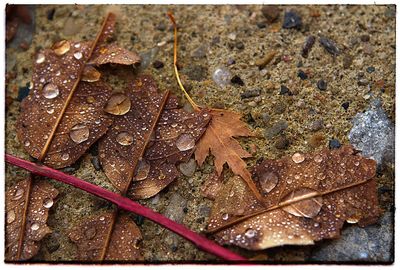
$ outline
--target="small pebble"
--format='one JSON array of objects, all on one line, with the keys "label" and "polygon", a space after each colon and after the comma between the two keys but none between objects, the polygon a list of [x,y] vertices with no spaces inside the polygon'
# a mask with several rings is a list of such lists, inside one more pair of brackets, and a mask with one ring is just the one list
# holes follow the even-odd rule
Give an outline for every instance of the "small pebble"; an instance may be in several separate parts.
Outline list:
[{"label": "small pebble", "polygon": [[309,53],[311,50],[315,42],[315,36],[311,36],[313,35],[307,37],[302,49],[302,56],[305,58],[307,58]]},{"label": "small pebble", "polygon": [[344,109],[344,110],[348,111],[347,110],[349,107],[350,102],[349,104],[349,102],[345,102],[341,105]]},{"label": "small pebble", "polygon": [[274,125],[269,128],[265,130],[265,136],[267,139],[271,139],[281,133],[288,128],[288,123],[284,120],[279,120],[279,121],[274,124]]},{"label": "small pebble", "polygon": [[317,83],[317,86],[319,90],[323,91],[327,89],[327,82],[321,79],[321,81],[320,79]]},{"label": "small pebble", "polygon": [[236,62],[234,59],[230,58],[229,58],[227,62],[227,65],[230,66],[235,64]]},{"label": "small pebble", "polygon": [[260,70],[264,68],[265,66],[271,62],[274,57],[276,53],[276,51],[271,51],[262,58],[258,59],[255,61],[255,65],[258,66]]},{"label": "small pebble", "polygon": [[257,27],[260,29],[266,28],[266,26],[267,26],[265,22],[257,22]]},{"label": "small pebble", "polygon": [[339,140],[335,139],[331,139],[330,141],[329,139],[329,148],[332,149],[336,149],[341,147],[341,142],[340,144]]},{"label": "small pebble", "polygon": [[281,84],[280,93],[278,94],[282,95],[286,95],[291,96],[292,94],[290,90],[286,86],[282,85]]},{"label": "small pebble", "polygon": [[324,47],[327,52],[335,56],[339,55],[340,54],[340,50],[339,49],[334,41],[325,37],[321,37],[319,40],[320,44]]},{"label": "small pebble", "polygon": [[206,57],[207,47],[205,44],[203,44],[201,45],[191,52],[191,57],[194,58],[202,58]]},{"label": "small pebble", "polygon": [[241,86],[244,86],[244,82],[243,81],[238,75],[234,75],[231,79],[231,83],[234,84]]},{"label": "small pebble", "polygon": [[235,47],[240,50],[243,50],[244,48],[245,47],[243,42],[239,41],[235,43]]},{"label": "small pebble", "polygon": [[251,89],[253,90],[248,90],[242,93],[241,94],[241,99],[245,99],[259,96],[261,94],[261,90],[259,89]]},{"label": "small pebble", "polygon": [[162,20],[156,27],[157,30],[161,31],[165,31],[167,28],[167,26]]},{"label": "small pebble", "polygon": [[267,112],[263,112],[261,116],[262,120],[265,125],[269,123],[271,118],[269,114]]},{"label": "small pebble", "polygon": [[278,137],[275,143],[275,146],[276,148],[281,150],[288,149],[289,145],[290,145],[290,141],[285,137],[287,136],[282,136]]},{"label": "small pebble", "polygon": [[308,139],[308,144],[313,148],[318,148],[320,146],[324,144],[325,140],[325,135],[322,133],[319,132],[314,134]]},{"label": "small pebble", "polygon": [[369,81],[367,79],[363,78],[359,79],[357,83],[358,83],[359,86],[365,86],[369,84]]},{"label": "small pebble", "polygon": [[324,121],[321,119],[314,121],[311,125],[310,127],[311,131],[315,132],[320,130],[323,129],[324,125]]},{"label": "small pebble", "polygon": [[371,66],[369,67],[367,67],[366,71],[369,73],[373,73],[375,71],[375,67]]},{"label": "small pebble", "polygon": [[368,35],[362,35],[360,38],[362,42],[368,42],[370,40],[370,36]]},{"label": "small pebble", "polygon": [[194,159],[190,159],[188,162],[179,164],[179,169],[183,175],[189,177],[193,176],[196,170],[197,165],[195,160]]},{"label": "small pebble", "polygon": [[352,64],[353,58],[351,56],[347,55],[345,55],[343,59],[343,68],[346,69],[350,68]]},{"label": "small pebble", "polygon": [[29,86],[30,83],[26,83],[28,84],[24,87],[19,87],[18,93],[17,100],[21,102],[22,100],[28,96],[30,91]]},{"label": "small pebble", "polygon": [[102,169],[98,156],[95,156],[90,159],[92,164],[96,171],[100,171]]},{"label": "small pebble", "polygon": [[275,5],[266,5],[262,7],[261,11],[264,17],[266,18],[269,23],[272,23],[278,19],[280,13],[280,9]]},{"label": "small pebble", "polygon": [[155,69],[160,69],[164,67],[164,63],[158,60],[157,60],[152,63],[154,64],[152,64]]},{"label": "small pebble", "polygon": [[285,12],[284,19],[283,23],[282,28],[289,29],[293,28],[299,30],[301,30],[300,29],[302,25],[302,20],[301,18],[296,12],[292,11],[287,11],[289,12]]},{"label": "small pebble", "polygon": [[298,73],[298,77],[302,80],[306,80],[308,77],[306,73],[302,70],[299,70]]}]

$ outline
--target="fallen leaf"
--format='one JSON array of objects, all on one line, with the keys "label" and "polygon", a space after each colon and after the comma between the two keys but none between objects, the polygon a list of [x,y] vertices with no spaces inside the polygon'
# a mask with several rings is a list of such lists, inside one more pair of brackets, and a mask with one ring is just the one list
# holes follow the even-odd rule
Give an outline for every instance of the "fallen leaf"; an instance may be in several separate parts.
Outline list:
[{"label": "fallen leaf", "polygon": [[104,46],[100,47],[93,57],[89,64],[96,65],[101,65],[110,63],[114,64],[129,65],[136,65],[140,63],[141,58],[137,53],[129,51],[114,44]]},{"label": "fallen leaf", "polygon": [[280,160],[266,160],[254,168],[254,176],[260,189],[264,191],[265,204],[261,205],[254,196],[238,177],[231,178],[224,186],[218,195],[213,208],[208,227],[209,232],[214,234],[217,241],[222,244],[233,244],[247,249],[258,250],[287,244],[296,245],[307,245],[323,239],[339,237],[344,222],[357,223],[362,227],[376,221],[380,213],[376,191],[375,175],[376,165],[375,161],[361,157],[349,146],[345,146],[337,150],[330,150],[326,149],[312,154],[305,154],[297,153],[290,157],[286,157]]},{"label": "fallen leaf", "polygon": [[222,186],[223,176],[223,175],[218,176],[218,174],[216,173],[212,173],[207,179],[204,183],[201,189],[201,195],[209,199],[214,200]]},{"label": "fallen leaf", "polygon": [[[79,260],[97,261],[110,261],[115,260],[122,261],[140,261],[144,259],[139,248],[139,243],[142,239],[142,237],[139,229],[133,221],[126,215],[119,215],[116,223],[113,225],[115,218],[114,213],[108,212],[87,219],[71,231],[69,235],[70,239],[77,245],[78,252],[77,252]],[[110,229],[112,230],[110,238]],[[106,242],[110,239],[108,244]]]},{"label": "fallen leaf", "polygon": [[[130,99],[129,110],[124,114],[114,113],[114,122],[107,133],[101,140],[99,144],[99,154],[101,163],[105,173],[115,187],[119,189],[121,193],[125,194],[133,181],[129,194],[135,199],[152,197],[175,179],[180,174],[176,168],[177,163],[187,162],[194,150],[196,142],[205,130],[211,116],[207,112],[189,113],[179,108],[176,98],[169,96],[168,92],[160,94],[154,81],[150,76],[142,76],[135,80],[132,84],[120,100],[125,100],[119,103],[112,101],[113,104],[122,104]],[[109,108],[109,112],[121,111],[120,106],[118,110],[113,110]]]},{"label": "fallen leaf", "polygon": [[251,173],[247,170],[247,165],[243,158],[251,157],[251,154],[244,150],[235,138],[253,136],[246,124],[240,120],[241,115],[231,111],[211,109],[210,112],[212,118],[209,125],[197,145],[195,152],[195,157],[200,167],[201,166],[210,152],[215,158],[215,167],[218,175],[221,175],[225,162],[231,168],[234,174],[241,176],[258,199],[261,201],[262,198],[252,179]]},{"label": "fallen leaf", "polygon": [[49,209],[53,206],[54,201],[59,192],[46,181],[34,180],[28,179],[21,181],[6,191],[6,212],[5,261],[14,261],[27,260],[33,257],[39,251],[40,245],[39,241],[43,239],[52,230],[46,225],[47,221]]}]

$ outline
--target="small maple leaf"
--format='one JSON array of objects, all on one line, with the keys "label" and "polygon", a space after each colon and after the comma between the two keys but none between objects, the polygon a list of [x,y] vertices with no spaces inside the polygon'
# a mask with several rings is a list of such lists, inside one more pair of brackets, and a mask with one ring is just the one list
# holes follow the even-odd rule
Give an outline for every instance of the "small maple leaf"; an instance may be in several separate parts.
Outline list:
[{"label": "small maple leaf", "polygon": [[326,149],[313,154],[296,154],[291,157],[286,157],[280,160],[266,160],[255,167],[254,174],[260,188],[264,191],[265,202],[264,206],[260,203],[238,177],[231,178],[224,186],[216,198],[210,219],[208,229],[220,244],[232,244],[249,249],[258,250],[287,244],[298,245],[306,245],[325,238],[334,238],[340,236],[340,230],[344,222],[357,223],[362,227],[376,221],[381,211],[378,205],[375,179],[376,161],[358,156],[350,146],[345,146],[337,150],[330,150]]},{"label": "small maple leaf", "polygon": [[46,181],[31,180],[30,177],[28,179],[21,181],[6,191],[6,218],[5,241],[5,257],[6,261],[12,261],[27,260],[36,255],[40,247],[39,241],[43,239],[47,234],[51,233],[51,229],[46,225],[49,209],[53,206],[54,200],[59,192],[50,184]]}]

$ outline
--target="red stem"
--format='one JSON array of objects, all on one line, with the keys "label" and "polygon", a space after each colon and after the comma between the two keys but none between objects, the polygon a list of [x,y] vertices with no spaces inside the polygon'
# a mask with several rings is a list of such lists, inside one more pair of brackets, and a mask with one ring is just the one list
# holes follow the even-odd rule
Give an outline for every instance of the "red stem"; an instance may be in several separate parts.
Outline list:
[{"label": "red stem", "polygon": [[120,208],[145,217],[177,234],[190,241],[202,250],[226,260],[235,261],[246,261],[247,259],[225,248],[190,230],[181,224],[175,222],[154,211],[118,194],[102,188],[75,177],[51,168],[33,163],[5,153],[5,161],[10,164],[17,166],[38,175],[51,178],[75,187],[116,204]]}]

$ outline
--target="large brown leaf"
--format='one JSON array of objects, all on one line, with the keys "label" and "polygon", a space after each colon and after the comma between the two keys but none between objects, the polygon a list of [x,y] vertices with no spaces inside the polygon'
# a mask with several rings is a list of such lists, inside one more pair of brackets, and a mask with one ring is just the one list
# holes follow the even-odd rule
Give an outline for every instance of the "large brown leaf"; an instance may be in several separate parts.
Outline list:
[{"label": "large brown leaf", "polygon": [[[136,225],[127,215],[119,215],[117,222],[113,224],[115,218],[114,213],[107,212],[93,218],[88,218],[77,227],[70,232],[69,236],[72,241],[76,243],[78,250],[78,259],[81,260],[97,261],[105,259],[106,260],[113,260],[134,261],[143,260],[143,258],[138,245],[142,238],[139,228]],[[111,236],[109,235],[110,231],[110,227],[113,227]],[[108,243],[106,242],[110,239]]]},{"label": "large brown leaf", "polygon": [[5,261],[12,261],[27,260],[33,257],[39,251],[40,245],[39,241],[43,239],[52,230],[46,225],[47,221],[49,209],[51,208],[58,193],[58,191],[46,181],[33,181],[29,178],[18,183],[6,191],[6,214],[5,257]]},{"label": "large brown leaf", "polygon": [[207,156],[211,153],[215,158],[215,166],[218,175],[221,175],[225,163],[229,164],[228,165],[235,174],[241,176],[258,199],[262,202],[262,198],[252,179],[251,174],[247,169],[247,165],[243,158],[251,157],[251,154],[244,150],[235,138],[252,136],[251,132],[244,122],[241,121],[241,115],[231,111],[219,110],[211,109],[210,112],[212,119],[206,131],[198,143],[195,152],[195,157],[200,167],[203,164]]},{"label": "large brown leaf", "polygon": [[376,221],[380,213],[376,192],[375,175],[376,163],[372,160],[364,158],[356,154],[350,146],[345,146],[338,150],[325,150],[312,154],[297,154],[278,160],[267,160],[263,162],[254,169],[254,177],[258,182],[259,188],[264,191],[265,205],[261,205],[254,196],[238,177],[230,179],[218,195],[213,208],[208,228],[209,232],[213,232],[218,242],[222,244],[233,244],[249,249],[261,249],[288,244],[298,245],[311,244],[321,239],[338,237],[342,226],[345,221],[363,226]]},{"label": "large brown leaf", "polygon": [[175,179],[179,174],[176,168],[177,163],[188,161],[194,150],[196,142],[204,132],[210,118],[209,114],[205,111],[197,113],[189,113],[178,107],[176,98],[168,96],[168,92],[160,94],[151,76],[141,76],[131,85],[126,94],[131,104],[130,109],[126,114],[114,117],[114,123],[99,144],[100,161],[106,174],[112,183],[124,194],[128,189],[133,179],[132,187],[128,193],[135,199],[141,199],[153,196]]}]

